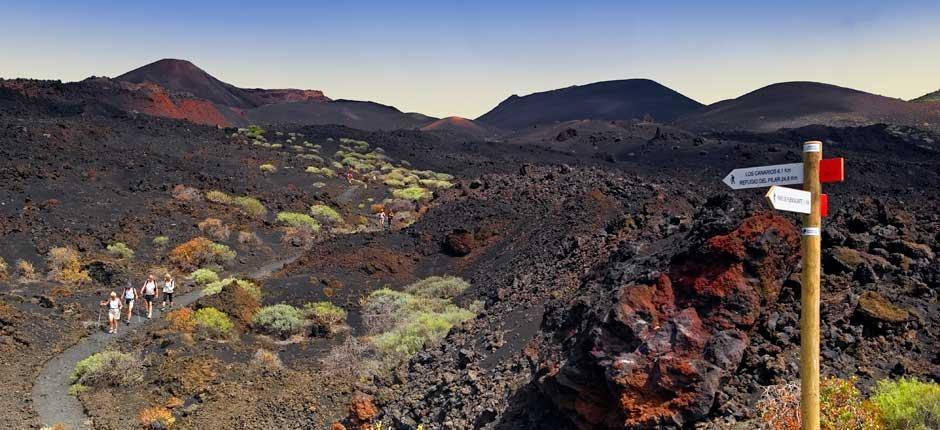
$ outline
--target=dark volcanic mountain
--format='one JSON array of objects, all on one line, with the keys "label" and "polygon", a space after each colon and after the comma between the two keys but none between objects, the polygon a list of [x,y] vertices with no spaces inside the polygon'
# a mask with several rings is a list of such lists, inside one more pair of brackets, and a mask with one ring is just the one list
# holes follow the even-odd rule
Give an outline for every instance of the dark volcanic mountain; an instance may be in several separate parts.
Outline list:
[{"label": "dark volcanic mountain", "polygon": [[787,82],[767,86],[734,99],[718,102],[676,121],[676,125],[693,130],[738,130],[771,131],[783,128],[794,128],[815,124],[834,126],[858,126],[882,123],[936,127],[940,114],[926,105],[872,94],[852,89],[814,82]]},{"label": "dark volcanic mountain", "polygon": [[927,94],[917,98],[911,100],[911,102],[924,103],[940,102],[940,90],[938,90]]},{"label": "dark volcanic mountain", "polygon": [[162,59],[116,77],[115,80],[141,84],[147,82],[159,85],[172,92],[185,93],[222,105],[239,108],[251,108],[272,103],[314,100],[315,101],[330,101],[319,90],[278,89],[271,90],[259,89],[243,89],[221,81],[188,61],[175,59]]},{"label": "dark volcanic mountain", "polygon": [[476,120],[501,129],[518,129],[538,124],[584,119],[594,119],[615,120],[640,118],[648,114],[660,121],[670,121],[703,105],[683,95],[652,80],[644,79],[630,79],[601,82],[536,93],[521,97],[513,95]]},{"label": "dark volcanic mountain", "polygon": [[325,103],[314,101],[270,104],[247,111],[247,119],[253,123],[287,123],[307,125],[339,124],[363,130],[384,130],[417,128],[435,120],[435,118],[417,113],[404,113],[394,107],[366,101],[345,100],[341,99]]}]

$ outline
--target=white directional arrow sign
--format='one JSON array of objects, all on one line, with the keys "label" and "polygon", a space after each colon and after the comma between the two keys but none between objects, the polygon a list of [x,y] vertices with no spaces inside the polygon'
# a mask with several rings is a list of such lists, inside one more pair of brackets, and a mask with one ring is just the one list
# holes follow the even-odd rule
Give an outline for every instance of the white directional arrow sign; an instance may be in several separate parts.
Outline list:
[{"label": "white directional arrow sign", "polygon": [[733,169],[722,181],[733,189],[740,189],[766,187],[776,185],[790,185],[803,183],[803,163],[792,163],[786,164]]},{"label": "white directional arrow sign", "polygon": [[792,212],[807,214],[811,213],[811,192],[778,186],[772,186],[765,196],[773,207],[774,209]]}]

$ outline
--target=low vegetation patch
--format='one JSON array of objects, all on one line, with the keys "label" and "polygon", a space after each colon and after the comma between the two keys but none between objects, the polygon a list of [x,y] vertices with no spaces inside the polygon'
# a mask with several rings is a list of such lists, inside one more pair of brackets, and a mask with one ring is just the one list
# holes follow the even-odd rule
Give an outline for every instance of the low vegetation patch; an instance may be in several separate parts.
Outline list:
[{"label": "low vegetation patch", "polygon": [[49,268],[49,278],[63,283],[74,284],[91,284],[91,279],[87,271],[82,270],[78,252],[72,248],[64,247],[51,248],[47,256],[47,265]]},{"label": "low vegetation patch", "polygon": [[170,429],[175,422],[175,418],[170,410],[164,406],[158,405],[142,409],[138,414],[138,420],[144,428],[151,429]]},{"label": "low vegetation patch", "polygon": [[237,237],[238,243],[245,245],[260,245],[262,242],[260,238],[254,232],[246,231],[239,231]]},{"label": "low vegetation patch", "polygon": [[196,329],[201,336],[212,339],[225,339],[231,336],[234,325],[226,314],[212,307],[208,307],[197,310],[194,315]]},{"label": "low vegetation patch", "polygon": [[271,370],[283,368],[283,364],[277,353],[265,349],[259,348],[252,357],[251,363],[254,365],[263,369]]},{"label": "low vegetation patch", "polygon": [[169,243],[169,238],[166,236],[161,235],[153,238],[152,243],[155,247],[162,248],[166,247]]},{"label": "low vegetation patch", "polygon": [[342,222],[342,217],[338,211],[331,207],[327,205],[321,204],[316,204],[310,207],[310,212],[318,221],[337,223]]},{"label": "low vegetation patch", "polygon": [[206,200],[213,202],[237,207],[247,214],[256,218],[262,218],[267,215],[267,210],[261,202],[253,197],[243,196],[232,196],[220,191],[214,190],[206,193]]},{"label": "low vegetation patch", "polygon": [[33,265],[29,262],[25,260],[19,259],[15,264],[15,276],[19,282],[32,282],[37,281],[39,277]]},{"label": "low vegetation patch", "polygon": [[165,317],[171,330],[182,333],[194,333],[196,326],[196,322],[194,318],[194,312],[189,308],[181,308],[179,309],[168,312]]},{"label": "low vegetation patch", "polygon": [[315,333],[321,335],[331,335],[335,333],[338,327],[342,326],[345,322],[347,317],[347,313],[344,309],[337,306],[330,302],[322,301],[323,302],[307,303],[304,307],[304,311],[307,316],[313,323]]},{"label": "low vegetation patch", "polygon": [[133,250],[123,242],[116,242],[107,246],[108,253],[115,257],[120,259],[127,260],[133,259],[135,254]]},{"label": "low vegetation patch", "polygon": [[913,379],[902,378],[894,381],[879,381],[872,400],[883,415],[886,430],[917,430],[940,429],[940,384],[920,381]]},{"label": "low vegetation patch", "polygon": [[337,177],[336,173],[332,168],[324,167],[308,166],[305,171],[309,173],[320,175],[326,177]]},{"label": "low vegetation patch", "polygon": [[416,186],[411,186],[403,189],[393,190],[393,197],[407,200],[418,201],[430,199],[433,195],[430,191],[424,188]]},{"label": "low vegetation patch", "polygon": [[252,322],[252,327],[259,332],[283,339],[286,339],[301,332],[305,324],[304,315],[303,311],[293,306],[286,304],[278,304],[261,308],[254,316]]},{"label": "low vegetation patch", "polygon": [[408,286],[404,289],[415,293],[393,291],[386,288],[374,291],[363,301],[363,312],[369,331],[378,335],[373,338],[373,343],[380,352],[389,357],[403,359],[411,356],[428,344],[435,343],[444,338],[452,327],[470,319],[474,316],[473,312],[451,303],[452,296],[468,287],[460,278],[446,278],[430,278]]},{"label": "low vegetation patch", "polygon": [[170,261],[185,270],[193,270],[199,267],[210,265],[224,265],[234,260],[237,253],[226,245],[213,242],[207,238],[200,236],[182,244],[173,249],[169,254]]},{"label": "low vegetation patch", "polygon": [[127,353],[109,350],[94,354],[78,362],[70,377],[71,383],[80,387],[127,386],[141,382],[144,376],[141,364],[137,358]]},{"label": "low vegetation patch", "polygon": [[201,268],[192,272],[190,276],[194,281],[198,285],[203,287],[211,283],[219,281],[219,277],[217,273],[207,268]]},{"label": "low vegetation patch", "polygon": [[198,223],[197,228],[213,240],[222,241],[227,240],[230,235],[230,228],[219,219],[210,217]]},{"label": "low vegetation patch", "polygon": [[0,281],[5,281],[9,280],[9,274],[8,272],[9,268],[7,263],[6,260],[1,257],[0,258]]},{"label": "low vegetation patch", "polygon": [[304,226],[309,227],[312,231],[317,232],[320,230],[320,225],[318,221],[309,215],[301,213],[289,212],[281,212],[277,214],[276,221],[280,224],[292,227],[299,227]]},{"label": "low vegetation patch", "polygon": [[277,171],[277,167],[272,164],[266,163],[260,165],[259,168],[263,173],[273,173]]}]

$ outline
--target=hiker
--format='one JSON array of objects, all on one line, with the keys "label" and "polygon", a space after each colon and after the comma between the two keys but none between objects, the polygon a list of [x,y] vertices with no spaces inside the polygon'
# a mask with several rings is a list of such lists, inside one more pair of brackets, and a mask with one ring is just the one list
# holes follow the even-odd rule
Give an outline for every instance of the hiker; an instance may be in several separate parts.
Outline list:
[{"label": "hiker", "polygon": [[137,297],[137,290],[132,287],[132,286],[129,280],[124,288],[122,295],[124,300],[124,304],[127,309],[126,316],[126,324],[131,324],[131,317],[134,305],[135,300]]},{"label": "hiker", "polygon": [[175,285],[175,281],[172,277],[170,273],[165,273],[164,281],[162,289],[163,299],[161,303],[161,310],[166,309],[168,302],[171,309],[173,304]]},{"label": "hiker", "polygon": [[156,297],[158,293],[154,275],[149,275],[147,280],[140,290],[140,294],[144,297],[145,301],[145,305],[147,310],[147,318],[151,320],[152,316],[153,302]]},{"label": "hiker", "polygon": [[384,231],[387,227],[388,219],[389,219],[385,209],[383,207],[379,212],[378,216],[380,221],[381,227]]},{"label": "hiker", "polygon": [[353,180],[354,171],[352,167],[349,167],[346,175],[348,183],[351,185]]},{"label": "hiker", "polygon": [[108,310],[108,321],[109,327],[108,334],[116,334],[118,325],[121,315],[121,309],[123,305],[116,292],[112,291],[109,296],[109,299],[100,303],[101,306],[106,306]]}]

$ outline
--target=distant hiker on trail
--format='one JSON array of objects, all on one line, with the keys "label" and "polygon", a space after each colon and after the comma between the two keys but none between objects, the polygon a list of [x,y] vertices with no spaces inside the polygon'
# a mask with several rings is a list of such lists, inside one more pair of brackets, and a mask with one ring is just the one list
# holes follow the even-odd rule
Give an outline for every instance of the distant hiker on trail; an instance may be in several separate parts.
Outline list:
[{"label": "distant hiker on trail", "polygon": [[175,281],[170,274],[171,273],[166,273],[164,279],[163,288],[162,286],[163,299],[161,303],[161,310],[166,309],[168,302],[171,309],[173,304],[175,285]]},{"label": "distant hiker on trail", "polygon": [[109,299],[100,303],[101,306],[106,306],[108,310],[108,314],[109,334],[116,334],[118,323],[121,317],[121,309],[123,305],[116,292],[112,291],[109,296]]},{"label": "distant hiker on trail", "polygon": [[157,288],[154,275],[149,275],[148,279],[145,283],[141,288],[140,293],[145,299],[145,304],[147,311],[147,318],[151,320],[152,316],[153,302],[156,297],[157,293]]},{"label": "distant hiker on trail", "polygon": [[381,227],[383,230],[385,229],[389,219],[388,214],[387,214],[385,209],[384,208],[379,212],[378,216],[380,221]]},{"label": "distant hiker on trail", "polygon": [[349,167],[349,168],[346,175],[348,183],[351,185],[353,180],[354,171],[352,167]]},{"label": "distant hiker on trail", "polygon": [[137,297],[137,292],[128,281],[124,288],[122,295],[125,305],[127,309],[126,316],[126,324],[130,324],[133,309],[135,300]]}]

